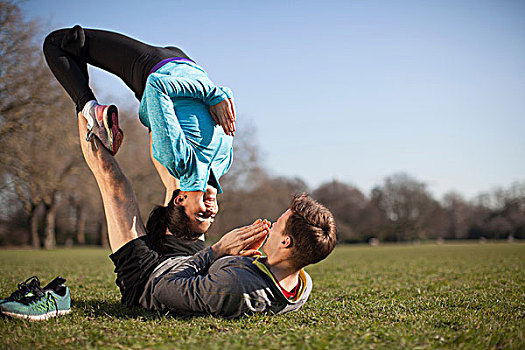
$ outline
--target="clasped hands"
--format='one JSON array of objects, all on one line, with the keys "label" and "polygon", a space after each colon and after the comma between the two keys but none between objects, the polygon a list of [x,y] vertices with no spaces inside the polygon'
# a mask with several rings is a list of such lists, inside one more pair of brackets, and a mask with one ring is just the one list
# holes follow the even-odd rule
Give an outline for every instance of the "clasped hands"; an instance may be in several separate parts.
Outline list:
[{"label": "clasped hands", "polygon": [[266,220],[257,219],[253,224],[235,229],[227,233],[216,243],[211,247],[214,255],[215,259],[228,255],[249,256],[262,255],[258,250],[264,242],[270,228],[270,221]]}]

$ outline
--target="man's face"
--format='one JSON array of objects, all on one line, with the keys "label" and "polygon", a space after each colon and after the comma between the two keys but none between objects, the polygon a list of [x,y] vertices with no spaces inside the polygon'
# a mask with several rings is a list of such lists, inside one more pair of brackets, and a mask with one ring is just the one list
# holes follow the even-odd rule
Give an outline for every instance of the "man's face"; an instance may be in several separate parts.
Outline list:
[{"label": "man's face", "polygon": [[275,252],[276,252],[284,236],[285,227],[288,219],[290,217],[291,213],[290,209],[289,209],[283,213],[276,222],[273,223],[270,229],[267,240],[263,247],[263,251],[267,256],[271,256]]},{"label": "man's face", "polygon": [[190,228],[193,232],[200,233],[206,233],[213,222],[219,208],[217,202],[217,190],[213,187],[208,185],[205,192],[200,191],[184,192],[187,197],[183,205],[186,213],[190,220]]}]

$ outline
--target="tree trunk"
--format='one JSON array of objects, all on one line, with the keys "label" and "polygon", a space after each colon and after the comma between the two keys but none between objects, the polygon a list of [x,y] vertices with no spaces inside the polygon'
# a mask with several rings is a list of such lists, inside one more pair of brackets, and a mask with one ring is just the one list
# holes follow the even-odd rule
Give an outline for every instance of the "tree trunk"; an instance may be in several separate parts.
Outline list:
[{"label": "tree trunk", "polygon": [[77,223],[76,227],[77,235],[77,242],[80,246],[85,244],[85,233],[86,211],[84,207],[85,206],[80,205],[78,206],[77,207]]},{"label": "tree trunk", "polygon": [[100,222],[99,230],[100,236],[100,242],[102,247],[104,248],[108,248],[109,246],[107,229],[107,225],[105,219],[101,221]]},{"label": "tree trunk", "polygon": [[39,210],[38,212],[39,207],[37,206],[32,206],[31,210],[29,214],[30,228],[30,236],[31,244],[34,249],[39,249],[40,247],[40,240],[38,232],[38,218]]},{"label": "tree trunk", "polygon": [[44,249],[52,249],[56,248],[55,230],[56,208],[56,199],[52,197],[52,201],[48,206],[46,203],[45,222],[45,234]]}]

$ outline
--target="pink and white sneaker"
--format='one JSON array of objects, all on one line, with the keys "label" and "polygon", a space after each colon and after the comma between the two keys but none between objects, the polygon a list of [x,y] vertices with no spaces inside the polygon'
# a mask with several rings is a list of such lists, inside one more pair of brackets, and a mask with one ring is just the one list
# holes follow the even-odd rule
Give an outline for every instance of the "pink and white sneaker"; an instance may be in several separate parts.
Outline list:
[{"label": "pink and white sneaker", "polygon": [[119,128],[118,119],[118,108],[114,105],[97,105],[94,108],[95,119],[96,123],[88,132],[86,140],[89,141],[95,136],[100,140],[103,145],[113,155],[115,156],[122,143],[124,136],[123,131]]}]

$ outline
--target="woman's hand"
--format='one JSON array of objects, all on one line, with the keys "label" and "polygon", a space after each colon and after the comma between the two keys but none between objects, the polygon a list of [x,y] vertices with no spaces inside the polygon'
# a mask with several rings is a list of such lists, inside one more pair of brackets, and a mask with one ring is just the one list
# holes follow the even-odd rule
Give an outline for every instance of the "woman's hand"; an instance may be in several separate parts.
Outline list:
[{"label": "woman's hand", "polygon": [[235,123],[236,119],[235,110],[232,99],[226,99],[216,105],[210,106],[209,110],[212,117],[216,124],[221,125],[223,129],[225,134],[230,136],[234,136],[235,132]]},{"label": "woman's hand", "polygon": [[261,245],[269,232],[269,221],[258,219],[251,225],[242,227],[233,230],[227,233],[216,243],[211,247],[215,258],[216,259],[226,255],[235,255],[246,256],[261,255],[257,250]]}]

